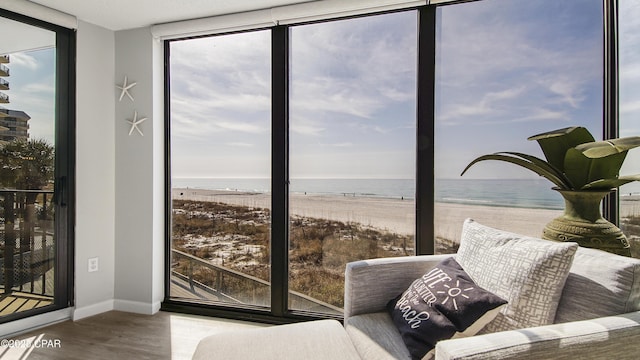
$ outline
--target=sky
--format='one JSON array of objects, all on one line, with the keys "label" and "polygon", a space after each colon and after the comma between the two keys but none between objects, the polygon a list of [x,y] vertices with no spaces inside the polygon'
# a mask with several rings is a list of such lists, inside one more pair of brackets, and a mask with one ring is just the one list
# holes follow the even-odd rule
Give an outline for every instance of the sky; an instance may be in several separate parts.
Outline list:
[{"label": "sky", "polygon": [[[44,139],[53,145],[54,141],[55,95],[55,34],[50,31],[41,29],[40,31],[50,34],[51,46],[36,50],[10,53],[10,63],[6,64],[10,71],[10,76],[5,78],[10,84],[10,90],[1,90],[10,97],[10,104],[0,104],[0,106],[12,110],[24,111],[31,117],[29,133],[31,139]],[[2,44],[0,39],[0,53],[2,53]],[[2,21],[11,22],[11,20],[3,19]]]},{"label": "sky", "polygon": [[[440,178],[456,178],[468,163],[478,156],[501,151],[517,151],[543,157],[537,143],[525,140],[531,135],[575,125],[586,126],[596,138],[601,138],[602,108],[602,23],[601,2],[596,0],[552,1],[509,1],[489,0],[441,8],[438,14],[438,38],[436,126],[436,172]],[[511,164],[487,161],[474,165],[464,178],[537,178],[534,173]]]},{"label": "sky", "polygon": [[[543,157],[537,143],[525,140],[531,135],[555,129],[577,125],[586,126],[596,138],[601,138],[602,100],[602,6],[599,0],[564,1],[487,0],[440,7],[437,13],[436,116],[436,177],[457,178],[464,167],[477,156],[498,151],[520,151]],[[290,174],[294,178],[411,178],[415,176],[416,39],[417,15],[412,11],[293,27],[291,31],[290,108]],[[174,177],[270,177],[270,64],[269,31],[173,42],[171,46],[172,138],[172,171]],[[621,32],[621,136],[639,135],[640,95],[640,24],[639,0],[621,1],[620,19]],[[469,178],[537,178],[534,174],[513,165],[496,162],[484,162],[474,166],[464,177]],[[622,173],[640,172],[640,156],[631,150]]]}]

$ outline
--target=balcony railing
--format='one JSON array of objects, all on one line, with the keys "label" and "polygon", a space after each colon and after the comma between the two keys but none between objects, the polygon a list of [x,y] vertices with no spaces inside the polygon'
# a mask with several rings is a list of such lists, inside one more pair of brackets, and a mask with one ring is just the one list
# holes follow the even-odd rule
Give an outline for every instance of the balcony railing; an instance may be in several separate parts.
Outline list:
[{"label": "balcony railing", "polygon": [[[270,283],[266,281],[223,266],[215,265],[208,261],[172,248],[172,297],[176,297],[174,289],[179,287],[186,291],[189,296],[199,298],[195,300],[241,305],[244,304],[269,307],[270,297]],[[289,303],[292,308],[315,312],[329,313],[339,315],[344,311],[337,307],[301,293],[289,290]]]},{"label": "balcony railing", "polygon": [[3,90],[8,90],[10,89],[9,82],[4,79],[1,79],[0,77],[0,89]]},{"label": "balcony railing", "polygon": [[0,247],[2,254],[0,261],[1,272],[0,277],[2,296],[9,296],[13,293],[30,294],[49,297],[53,297],[53,271],[55,255],[54,218],[52,201],[53,197],[53,191],[29,190],[14,190],[0,189]]},{"label": "balcony railing", "polygon": [[0,92],[0,103],[9,103],[9,96],[5,94]]},{"label": "balcony railing", "polygon": [[8,67],[4,65],[0,64],[0,76],[10,76],[10,71]]},{"label": "balcony railing", "polygon": [[0,63],[9,63],[10,61],[10,56],[8,55],[0,55]]}]

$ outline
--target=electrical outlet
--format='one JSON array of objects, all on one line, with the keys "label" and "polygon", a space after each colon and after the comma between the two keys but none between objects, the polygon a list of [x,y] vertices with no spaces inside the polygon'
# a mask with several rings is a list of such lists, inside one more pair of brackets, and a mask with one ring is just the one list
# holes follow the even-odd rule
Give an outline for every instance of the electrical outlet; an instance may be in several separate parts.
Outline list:
[{"label": "electrical outlet", "polygon": [[94,258],[92,258],[88,259],[88,272],[94,272],[98,271],[99,268],[98,263],[98,258],[96,257]]}]

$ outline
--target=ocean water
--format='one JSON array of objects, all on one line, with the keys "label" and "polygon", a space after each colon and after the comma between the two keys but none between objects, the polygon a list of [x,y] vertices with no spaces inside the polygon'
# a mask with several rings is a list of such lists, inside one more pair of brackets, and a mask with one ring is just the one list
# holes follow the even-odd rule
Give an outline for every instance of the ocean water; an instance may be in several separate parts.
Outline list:
[{"label": "ocean water", "polygon": [[525,208],[548,209],[564,209],[564,201],[561,195],[551,189],[555,185],[544,179],[499,179],[487,180],[465,179],[436,180],[435,187],[436,191],[435,196],[437,202],[444,202],[466,204],[473,204],[489,206],[499,206]]},{"label": "ocean water", "polygon": [[[471,179],[438,179],[435,183],[435,202],[440,202],[494,206],[549,209],[563,209],[564,202],[561,196],[551,189],[554,184],[544,179],[475,180]],[[415,199],[415,180],[411,179],[292,179],[290,185],[290,191],[296,193],[361,196]],[[270,193],[270,179],[232,179],[204,178],[172,178],[172,188],[192,188],[218,190],[259,192]]]}]

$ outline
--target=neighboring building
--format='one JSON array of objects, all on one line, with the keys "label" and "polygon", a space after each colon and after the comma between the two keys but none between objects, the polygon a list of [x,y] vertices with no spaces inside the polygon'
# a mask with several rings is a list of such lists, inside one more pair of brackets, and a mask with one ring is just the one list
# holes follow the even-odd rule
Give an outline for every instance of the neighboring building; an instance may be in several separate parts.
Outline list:
[{"label": "neighboring building", "polygon": [[[30,120],[30,116],[23,111],[11,110],[0,107],[0,145],[8,142],[22,139],[26,141],[29,137],[28,131],[29,127],[28,122]],[[11,75],[9,69],[5,64],[10,62],[9,55],[0,55],[0,90],[9,90],[9,82],[3,78]],[[9,103],[9,96],[0,91],[0,103]]]},{"label": "neighboring building", "polygon": [[[9,90],[9,82],[2,77],[7,77],[10,75],[9,68],[3,64],[9,63],[9,55],[0,55],[0,90],[5,90]],[[0,103],[9,103],[9,96],[4,93],[0,91]]]},{"label": "neighboring building", "polygon": [[28,131],[29,127],[28,121],[30,120],[30,116],[23,111],[10,110],[2,108],[0,108],[0,145],[11,141],[20,140],[27,140],[29,137]]}]

